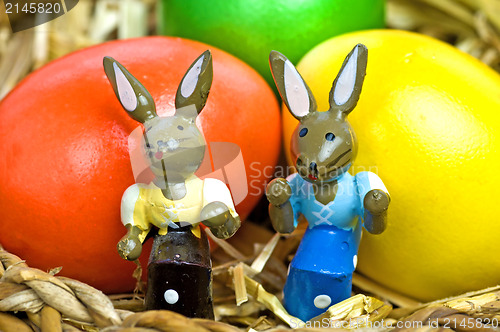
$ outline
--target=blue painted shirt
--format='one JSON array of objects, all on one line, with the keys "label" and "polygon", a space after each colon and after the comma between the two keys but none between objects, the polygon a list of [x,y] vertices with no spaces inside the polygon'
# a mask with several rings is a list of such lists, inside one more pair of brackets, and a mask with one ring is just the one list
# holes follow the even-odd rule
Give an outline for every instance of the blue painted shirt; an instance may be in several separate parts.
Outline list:
[{"label": "blue painted shirt", "polygon": [[338,188],[334,200],[325,205],[316,200],[313,185],[305,180],[296,173],[291,175],[287,179],[292,190],[292,195],[290,199],[294,213],[294,221],[296,226],[299,215],[303,214],[309,224],[309,228],[306,232],[292,264],[293,267],[303,270],[316,271],[333,274],[349,274],[354,271],[357,261],[357,252],[361,235],[361,223],[364,213],[363,201],[366,194],[373,189],[387,190],[378,176],[371,172],[362,172],[353,176],[345,172],[338,180]]}]

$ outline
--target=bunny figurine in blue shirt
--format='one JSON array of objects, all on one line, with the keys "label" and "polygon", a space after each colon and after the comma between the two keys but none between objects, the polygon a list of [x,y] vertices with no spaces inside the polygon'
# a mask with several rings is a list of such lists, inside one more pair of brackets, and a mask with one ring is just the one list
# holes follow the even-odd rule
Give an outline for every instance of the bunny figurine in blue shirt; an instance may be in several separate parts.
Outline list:
[{"label": "bunny figurine in blue shirt", "polygon": [[352,286],[352,275],[357,265],[357,253],[363,227],[372,234],[383,233],[387,224],[387,211],[390,201],[389,193],[378,176],[371,172],[361,172],[353,176],[348,172],[357,154],[357,141],[353,129],[345,118],[357,105],[366,72],[367,58],[367,48],[359,43],[347,56],[334,82],[330,94],[330,109],[324,112],[318,112],[316,102],[309,88],[291,62],[279,52],[273,51],[270,55],[270,64],[274,79],[282,99],[293,116],[301,121],[292,136],[291,148],[297,172],[286,179],[278,178],[269,183],[266,192],[271,220],[276,231],[282,233],[290,233],[295,229],[300,213],[307,219],[309,226],[290,265],[287,279],[284,289],[284,304],[289,313],[305,321],[321,314],[331,305],[350,297]]}]

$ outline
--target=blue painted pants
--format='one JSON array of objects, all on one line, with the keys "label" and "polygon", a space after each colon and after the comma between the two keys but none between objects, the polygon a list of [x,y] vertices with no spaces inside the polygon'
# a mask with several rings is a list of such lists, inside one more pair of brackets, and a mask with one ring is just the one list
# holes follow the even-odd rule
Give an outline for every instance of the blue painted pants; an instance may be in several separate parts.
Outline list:
[{"label": "blue painted pants", "polygon": [[294,258],[291,263],[287,280],[284,289],[284,305],[288,312],[292,315],[306,321],[325,312],[328,307],[350,297],[352,286],[352,275],[355,265],[361,232],[360,224],[353,230],[346,231],[330,225],[320,225],[307,229],[305,234]]}]

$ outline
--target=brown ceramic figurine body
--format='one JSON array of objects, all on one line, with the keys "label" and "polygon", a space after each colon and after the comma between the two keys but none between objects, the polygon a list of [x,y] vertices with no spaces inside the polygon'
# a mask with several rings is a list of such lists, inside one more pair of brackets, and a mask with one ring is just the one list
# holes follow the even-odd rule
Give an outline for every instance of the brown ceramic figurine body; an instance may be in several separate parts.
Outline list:
[{"label": "brown ceramic figurine body", "polygon": [[232,236],[240,226],[240,219],[235,211],[230,192],[224,183],[215,179],[200,179],[194,174],[202,163],[205,151],[205,141],[195,122],[196,117],[202,110],[207,100],[212,81],[212,60],[210,52],[206,50],[188,69],[178,88],[175,101],[176,113],[169,117],[157,117],[153,99],[145,87],[114,59],[104,57],[104,69],[117,97],[125,110],[131,117],[144,125],[143,144],[147,162],[155,177],[151,184],[137,183],[128,188],[122,197],[121,218],[128,231],[118,244],[118,253],[125,259],[136,260],[142,251],[142,243],[153,227],[157,229],[148,267],[148,282],[145,305],[147,309],[168,309],[190,317],[213,318],[211,286],[211,265],[208,240],[205,233],[200,228],[200,222],[209,227],[214,235],[223,239]]},{"label": "brown ceramic figurine body", "polygon": [[385,230],[387,222],[387,211],[390,200],[387,190],[378,176],[371,172],[361,172],[353,176],[348,173],[357,152],[357,141],[353,130],[346,118],[355,107],[360,95],[367,64],[367,48],[359,43],[347,57],[343,64],[330,92],[330,110],[318,113],[315,99],[307,85],[290,61],[280,53],[273,51],[270,56],[270,63],[274,79],[283,100],[290,111],[300,122],[292,137],[292,153],[298,173],[291,175],[286,179],[275,179],[268,186],[266,194],[270,203],[269,212],[275,230],[282,233],[290,233],[295,229],[299,214],[305,215],[309,225],[290,267],[284,290],[284,305],[290,313],[306,321],[324,312],[326,308],[351,296],[352,274],[357,264],[357,253],[363,225],[370,233],[379,234]]}]

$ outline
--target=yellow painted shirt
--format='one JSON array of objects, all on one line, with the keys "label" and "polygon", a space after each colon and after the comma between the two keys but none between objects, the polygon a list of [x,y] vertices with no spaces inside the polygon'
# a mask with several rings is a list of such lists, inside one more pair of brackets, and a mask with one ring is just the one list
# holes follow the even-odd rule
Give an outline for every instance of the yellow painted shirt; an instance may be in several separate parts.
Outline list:
[{"label": "yellow painted shirt", "polygon": [[201,211],[209,202],[220,201],[226,204],[230,212],[234,217],[238,216],[235,210],[231,195],[227,187],[222,181],[215,179],[206,179],[202,180],[195,175],[185,180],[186,190],[186,194],[182,199],[176,200],[167,199],[163,194],[160,188],[153,183],[147,184],[135,184],[129,187],[125,192],[122,198],[121,211],[121,218],[124,225],[130,224],[137,227],[143,231],[138,238],[143,241],[153,225],[159,227],[159,235],[166,235],[169,226],[175,228],[179,227],[176,223],[187,223],[192,225],[192,231],[197,237],[201,236],[199,227]]}]

